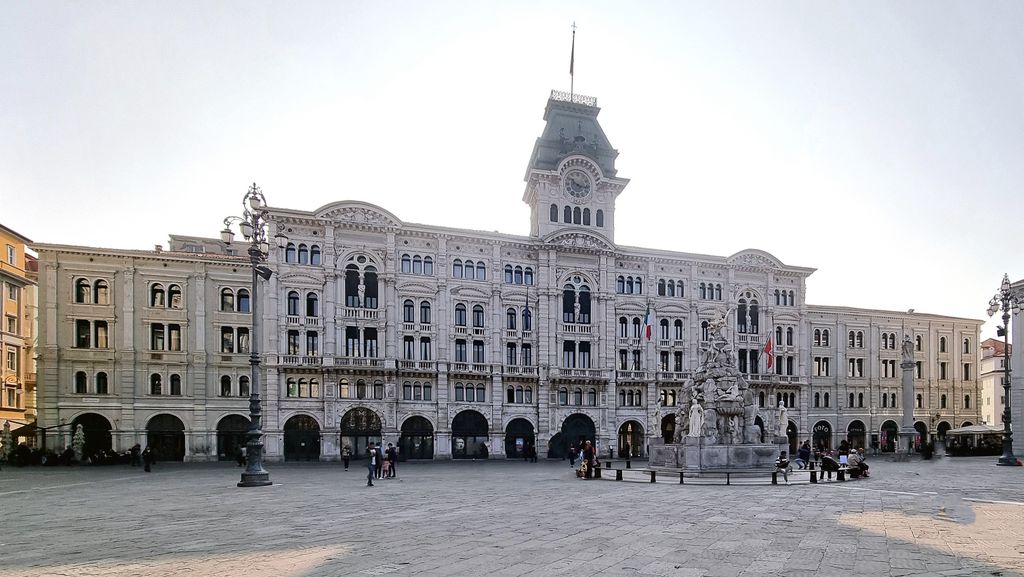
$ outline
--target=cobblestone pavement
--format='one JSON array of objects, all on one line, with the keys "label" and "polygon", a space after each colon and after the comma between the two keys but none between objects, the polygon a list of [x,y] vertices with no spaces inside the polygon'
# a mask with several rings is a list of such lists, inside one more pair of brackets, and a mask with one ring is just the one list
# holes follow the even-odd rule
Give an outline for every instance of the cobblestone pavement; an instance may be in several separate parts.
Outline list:
[{"label": "cobblestone pavement", "polygon": [[994,457],[896,463],[872,459],[872,479],[821,484],[678,484],[677,478],[658,482],[577,481],[566,462],[451,462],[400,464],[400,480],[378,480],[374,488],[365,487],[365,469],[356,463],[347,473],[339,464],[269,464],[274,486],[251,489],[235,488],[241,470],[228,463],[158,464],[150,475],[129,467],[3,469],[0,473],[0,577],[65,575],[102,576],[244,575],[248,577],[373,575],[478,576],[615,575],[638,576],[843,575],[1024,575],[1024,469],[994,467]]}]

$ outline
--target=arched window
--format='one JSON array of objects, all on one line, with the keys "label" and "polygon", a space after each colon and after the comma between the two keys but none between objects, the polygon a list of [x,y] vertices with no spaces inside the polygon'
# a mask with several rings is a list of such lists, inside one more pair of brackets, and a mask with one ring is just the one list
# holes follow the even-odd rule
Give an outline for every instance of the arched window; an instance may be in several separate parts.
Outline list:
[{"label": "arched window", "polygon": [[226,397],[231,396],[232,388],[231,377],[227,375],[223,375],[220,379],[220,397]]},{"label": "arched window", "polygon": [[403,303],[403,322],[410,323],[415,322],[415,309],[414,304],[412,300],[405,300]]},{"label": "arched window", "polygon": [[549,210],[549,218],[550,222],[558,223],[558,208],[556,204],[551,204]]},{"label": "arched window", "polygon": [[815,408],[820,408],[820,404],[821,398],[820,393],[816,392],[814,394],[814,398],[813,402]]},{"label": "arched window", "polygon": [[777,289],[774,291],[775,303],[778,307],[782,304],[780,295],[780,291]]},{"label": "arched window", "polygon": [[[103,279],[95,280],[94,287],[94,304],[110,304],[109,299],[109,290],[107,282]],[[170,286],[176,286],[175,284]]]},{"label": "arched window", "polygon": [[563,223],[567,224],[571,224],[572,220],[572,207],[566,205],[563,210]]},{"label": "arched window", "polygon": [[965,395],[964,398],[964,408],[966,409],[970,409],[971,407],[971,399],[970,395]]},{"label": "arched window", "polygon": [[822,347],[826,347],[830,346],[830,333],[829,329],[824,329],[822,332]]},{"label": "arched window", "polygon": [[88,380],[85,372],[80,371],[75,374],[75,390],[74,388],[76,394],[87,394],[87,384]]},{"label": "arched window", "polygon": [[476,265],[476,280],[486,280],[486,269],[485,265],[482,261],[478,261]]},{"label": "arched window", "polygon": [[241,376],[239,379],[239,391],[238,393],[240,397],[250,397],[249,377],[245,376]]},{"label": "arched window", "polygon": [[830,394],[831,393],[825,392],[823,396],[824,407],[826,408],[830,407]]},{"label": "arched window", "polygon": [[625,283],[625,294],[634,294],[635,290],[634,291],[634,286],[633,277],[627,276]]},{"label": "arched window", "polygon": [[108,378],[106,372],[98,372],[96,376],[96,394],[109,394],[108,385]]},{"label": "arched window", "polygon": [[583,405],[583,392],[581,388],[576,388],[573,392],[573,404],[579,406]]},{"label": "arched window", "polygon": [[783,338],[782,327],[776,327],[775,334],[775,345],[780,347],[783,343]]},{"label": "arched window", "polygon": [[963,340],[963,353],[966,354],[970,354],[971,352],[971,341],[968,337]]},{"label": "arched window", "polygon": [[452,277],[458,279],[463,277],[463,265],[461,259],[454,259],[452,267]]},{"label": "arched window", "polygon": [[940,398],[940,408],[943,409],[947,408],[947,396],[946,394],[942,394]]},{"label": "arched window", "polygon": [[511,330],[515,330],[516,326],[517,314],[515,308],[508,308],[506,312],[506,317],[507,329]]},{"label": "arched window", "polygon": [[684,329],[682,320],[678,319],[674,321],[674,340],[678,341],[683,339],[683,331]]},{"label": "arched window", "polygon": [[596,406],[597,402],[597,394],[596,389],[590,388],[587,393],[587,406]]},{"label": "arched window", "polygon": [[657,287],[657,292],[658,296],[666,296],[666,281],[663,279],[659,279]]},{"label": "arched window", "polygon": [[287,296],[287,314],[291,316],[299,316],[299,294],[295,291],[290,291]]},{"label": "arched window", "polygon": [[716,284],[715,287],[715,292],[714,299],[720,301],[722,300],[722,288],[721,284]]},{"label": "arched window", "polygon": [[559,388],[558,397],[560,405],[568,405],[568,392],[567,388]]},{"label": "arched window", "polygon": [[233,312],[235,311],[234,298],[234,292],[229,288],[224,288],[221,292],[221,298],[220,311]]},{"label": "arched window", "polygon": [[465,305],[461,303],[458,303],[455,308],[455,326],[466,326],[467,322],[467,310]]},{"label": "arched window", "polygon": [[527,331],[532,330],[532,312],[528,308],[524,308],[522,315],[522,330]]},{"label": "arched window", "polygon": [[506,265],[504,268],[504,275],[505,283],[512,284],[514,276],[513,273],[513,267],[510,265]]},{"label": "arched window", "polygon": [[604,215],[602,209],[597,209],[595,215],[595,223],[597,227],[604,227]]},{"label": "arched window", "polygon": [[625,277],[619,275],[616,280],[616,292],[620,294],[625,294],[626,290]]},{"label": "arched window", "polygon": [[939,352],[942,353],[946,353],[947,351],[947,344],[946,337],[942,336],[944,337],[940,337],[939,342]]},{"label": "arched window", "polygon": [[422,301],[420,304],[420,322],[423,324],[431,324],[431,304],[427,301]]},{"label": "arched window", "polygon": [[863,408],[864,406],[864,394],[862,393],[858,393],[858,408]]},{"label": "arched window", "polygon": [[864,334],[862,331],[857,331],[856,336],[856,347],[859,348],[863,348]]},{"label": "arched window", "polygon": [[296,246],[292,243],[288,243],[285,249],[285,263],[294,263],[297,261],[296,254]]},{"label": "arched window", "polygon": [[309,264],[309,251],[307,245],[303,244],[299,244],[298,249],[298,264]]},{"label": "arched window", "polygon": [[707,286],[705,283],[701,282],[699,286],[699,294],[701,299],[707,299]]},{"label": "arched window", "polygon": [[579,207],[573,207],[573,223],[578,225],[582,223],[581,210]]},{"label": "arched window", "polygon": [[848,407],[854,407],[854,400],[855,396],[853,392],[849,393],[849,400]]},{"label": "arched window", "polygon": [[250,313],[250,298],[249,291],[245,288],[237,290],[237,311],[243,313]]},{"label": "arched window", "polygon": [[888,395],[884,393],[880,397],[882,409],[883,408],[887,408],[888,404]]},{"label": "arched window", "polygon": [[815,329],[813,335],[814,336],[813,341],[814,346],[821,346],[822,342],[821,335],[821,330],[819,329]]},{"label": "arched window", "polygon": [[401,272],[406,273],[412,273],[411,257],[407,254],[403,254],[401,258]]},{"label": "arched window", "polygon": [[[672,297],[676,297],[676,292],[677,282],[669,280],[667,288],[667,296]],[[680,295],[678,296],[682,296],[682,286],[681,281],[678,285]]]},{"label": "arched window", "polygon": [[162,377],[159,373],[155,373],[150,375],[150,395],[162,395]]},{"label": "arched window", "polygon": [[643,282],[641,278],[637,277],[634,283],[634,289],[633,294],[643,294]]},{"label": "arched window", "polygon": [[426,275],[431,276],[434,274],[433,269],[433,261],[431,257],[427,256],[423,258],[423,274]]},{"label": "arched window", "polygon": [[534,280],[533,269],[530,267],[526,267],[524,270],[524,284],[529,285],[534,285]]},{"label": "arched window", "polygon": [[476,328],[482,328],[484,325],[484,308],[480,305],[474,305],[472,312],[473,312],[473,326]]},{"label": "arched window", "polygon": [[591,213],[589,208],[584,208],[582,215],[582,224],[588,226],[591,224]]},{"label": "arched window", "polygon": [[310,249],[310,265],[321,265],[321,248],[317,245],[312,245]]},{"label": "arched window", "polygon": [[626,406],[626,393],[625,389],[620,389],[619,392],[619,406]]},{"label": "arched window", "polygon": [[708,341],[710,337],[709,332],[709,325],[708,321],[701,321],[701,341]]},{"label": "arched window", "polygon": [[463,278],[473,280],[475,280],[475,265],[473,261],[467,260],[464,264],[463,274]]},{"label": "arched window", "polygon": [[518,385],[515,390],[515,403],[525,403],[524,387]]},{"label": "arched window", "polygon": [[318,294],[309,291],[306,296],[306,317],[315,317],[319,316],[319,305]]},{"label": "arched window", "polygon": [[160,283],[155,283],[151,285],[150,294],[150,307],[165,307],[165,292],[163,287]]},{"label": "arched window", "polygon": [[521,266],[516,266],[514,273],[514,284],[523,284],[523,270]]},{"label": "arched window", "polygon": [[892,408],[896,408],[897,406],[896,398],[897,398],[895,393],[891,393],[890,396],[890,407]]},{"label": "arched window", "polygon": [[917,394],[916,397],[916,408],[920,409],[922,406],[923,398],[922,394]]},{"label": "arched window", "polygon": [[915,350],[918,351],[922,351],[923,349],[923,337],[919,335],[915,335]]},{"label": "arched window", "polygon": [[669,321],[666,319],[662,319],[659,323],[659,331],[660,339],[665,340],[669,340]]},{"label": "arched window", "polygon": [[792,327],[787,327],[786,332],[786,345],[788,346],[792,346],[793,344],[793,340],[794,332]]}]

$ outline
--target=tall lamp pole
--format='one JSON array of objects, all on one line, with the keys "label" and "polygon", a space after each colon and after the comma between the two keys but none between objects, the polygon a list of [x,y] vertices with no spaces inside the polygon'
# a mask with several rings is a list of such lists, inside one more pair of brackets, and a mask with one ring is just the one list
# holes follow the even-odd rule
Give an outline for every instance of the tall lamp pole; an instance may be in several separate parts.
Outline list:
[{"label": "tall lamp pole", "polygon": [[[254,487],[271,485],[269,474],[263,467],[263,449],[261,419],[260,380],[260,363],[259,348],[262,341],[258,291],[258,276],[268,282],[273,272],[262,264],[267,260],[270,248],[268,238],[269,213],[266,209],[266,200],[260,188],[254,183],[243,198],[243,212],[241,217],[229,216],[224,221],[225,227],[220,237],[227,245],[233,241],[234,235],[231,224],[236,222],[244,238],[249,244],[248,251],[252,272],[251,304],[252,334],[250,341],[251,388],[249,401],[250,425],[247,432],[246,467],[237,486],[242,487]],[[283,248],[288,238],[279,232],[274,238],[278,247]]]},{"label": "tall lamp pole", "polygon": [[1002,326],[997,328],[997,335],[1004,337],[1004,375],[1003,379],[1004,397],[1005,402],[1003,416],[1004,429],[1003,434],[1003,453],[996,464],[1004,466],[1020,466],[1021,462],[1014,456],[1012,449],[1011,414],[1011,401],[1010,396],[1011,382],[1010,378],[1011,372],[1008,336],[1011,313],[1020,314],[1022,306],[1022,295],[1012,293],[1008,275],[1005,274],[999,290],[990,301],[988,311],[990,317],[1002,310]]}]

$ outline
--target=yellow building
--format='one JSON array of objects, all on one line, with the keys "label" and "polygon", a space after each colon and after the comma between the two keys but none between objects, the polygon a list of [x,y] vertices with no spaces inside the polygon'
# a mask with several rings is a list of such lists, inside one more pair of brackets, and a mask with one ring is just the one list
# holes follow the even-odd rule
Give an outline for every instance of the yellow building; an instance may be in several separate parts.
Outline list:
[{"label": "yellow building", "polygon": [[25,252],[30,239],[0,224],[0,304],[0,399],[0,428],[8,422],[16,442],[34,443],[34,424],[36,419],[35,398],[36,370],[34,356],[37,312],[36,308],[38,267],[36,259]]}]

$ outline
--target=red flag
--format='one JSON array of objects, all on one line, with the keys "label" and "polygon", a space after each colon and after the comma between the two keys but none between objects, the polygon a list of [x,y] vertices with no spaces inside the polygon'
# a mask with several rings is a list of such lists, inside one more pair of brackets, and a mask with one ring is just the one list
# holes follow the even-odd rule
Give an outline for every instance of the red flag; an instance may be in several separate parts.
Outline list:
[{"label": "red flag", "polygon": [[771,335],[769,334],[766,342],[763,348],[764,353],[767,357],[767,369],[771,370],[774,362],[773,357],[773,347]]}]

